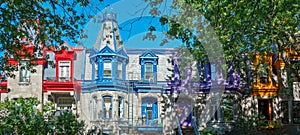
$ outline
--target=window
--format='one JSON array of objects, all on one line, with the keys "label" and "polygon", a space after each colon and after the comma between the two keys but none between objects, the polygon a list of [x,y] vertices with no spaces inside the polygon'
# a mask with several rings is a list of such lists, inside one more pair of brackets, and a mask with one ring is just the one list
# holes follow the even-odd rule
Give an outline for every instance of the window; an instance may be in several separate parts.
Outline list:
[{"label": "window", "polygon": [[122,63],[120,62],[118,62],[118,78],[122,79]]},{"label": "window", "polygon": [[146,80],[151,79],[153,79],[153,64],[149,63],[146,63],[145,66],[145,78]]},{"label": "window", "polygon": [[98,116],[97,115],[97,97],[94,97],[92,101],[92,119],[95,120],[96,120]]},{"label": "window", "polygon": [[70,61],[60,61],[59,64],[59,79],[62,80],[70,80]]},{"label": "window", "polygon": [[271,101],[272,103],[271,99],[259,99],[258,102],[258,111],[260,116],[262,115],[264,118],[264,120],[271,120],[272,118],[272,108]]},{"label": "window", "polygon": [[26,67],[28,63],[28,61],[20,61],[20,82],[30,82],[30,72]]},{"label": "window", "polygon": [[148,121],[152,120],[152,104],[147,104],[147,119]]},{"label": "window", "polygon": [[103,99],[103,105],[102,114],[104,119],[111,119],[112,117],[112,97],[110,96],[104,96]]},{"label": "window", "polygon": [[98,76],[98,63],[96,61],[95,66],[95,77],[97,80]]},{"label": "window", "polygon": [[72,108],[72,104],[74,103],[74,99],[73,98],[65,97],[58,97],[57,101],[59,102],[57,104],[58,108],[56,109],[61,110],[71,110]]},{"label": "window", "polygon": [[112,65],[110,60],[105,60],[104,63],[104,78],[111,78],[112,76]]},{"label": "window", "polygon": [[118,116],[119,118],[123,118],[124,116],[124,101],[123,97],[118,97]]},{"label": "window", "polygon": [[258,71],[259,69],[259,73],[260,83],[268,83],[268,80],[269,68],[267,64],[259,64],[258,69],[259,67]]}]

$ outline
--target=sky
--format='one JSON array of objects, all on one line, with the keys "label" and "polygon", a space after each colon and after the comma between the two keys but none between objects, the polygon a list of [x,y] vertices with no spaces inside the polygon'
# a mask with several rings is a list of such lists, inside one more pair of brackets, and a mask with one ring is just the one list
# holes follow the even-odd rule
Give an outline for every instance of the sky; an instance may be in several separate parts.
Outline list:
[{"label": "sky", "polygon": [[[160,26],[159,20],[159,16],[154,17],[149,14],[150,7],[147,7],[147,3],[142,0],[103,0],[105,1],[98,7],[102,10],[96,15],[102,17],[103,12],[112,12],[116,14],[117,18],[116,18],[119,25],[121,37],[124,43],[125,48],[175,48],[181,45],[180,41],[176,40],[169,40],[169,42],[162,46],[160,46],[161,41],[166,38],[164,32],[168,28]],[[85,33],[88,37],[87,39],[81,39],[80,42],[82,42],[85,47],[91,48],[94,44],[102,23],[91,21],[85,25],[84,29]],[[150,40],[142,40],[147,33],[150,26],[156,26],[156,31],[152,33],[158,37],[154,41]],[[160,10],[168,9],[172,1],[168,0],[169,1],[165,1],[167,6],[163,6]]]}]

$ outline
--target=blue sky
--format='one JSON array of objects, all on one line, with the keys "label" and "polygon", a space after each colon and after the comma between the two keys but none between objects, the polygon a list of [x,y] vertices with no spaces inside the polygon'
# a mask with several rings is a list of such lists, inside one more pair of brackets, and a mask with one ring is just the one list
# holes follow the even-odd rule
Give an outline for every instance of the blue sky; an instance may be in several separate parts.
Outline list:
[{"label": "blue sky", "polygon": [[[182,44],[177,40],[169,40],[169,42],[163,46],[160,46],[161,41],[166,37],[163,33],[166,28],[161,27],[159,21],[159,16],[154,17],[149,14],[150,7],[146,8],[148,4],[142,0],[104,0],[104,2],[98,5],[102,12],[98,12],[98,16],[102,16],[103,13],[108,11],[111,12],[116,13],[118,22],[121,29],[120,32],[125,48],[174,48],[179,46]],[[89,37],[86,39],[82,39],[81,41],[83,45],[89,48],[92,47],[96,39],[99,30],[102,24],[93,22],[92,20],[84,26],[86,34]],[[155,34],[157,38],[153,41],[147,40],[142,40],[148,31],[149,26],[156,26],[156,31],[152,34]],[[166,4],[170,5],[172,1],[168,0]]]}]

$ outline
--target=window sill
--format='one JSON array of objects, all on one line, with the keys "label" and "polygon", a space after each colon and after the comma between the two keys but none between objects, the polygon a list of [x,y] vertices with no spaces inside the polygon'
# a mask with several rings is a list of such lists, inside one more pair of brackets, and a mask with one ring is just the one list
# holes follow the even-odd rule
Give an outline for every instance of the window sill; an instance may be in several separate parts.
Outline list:
[{"label": "window sill", "polygon": [[20,82],[17,84],[22,85],[26,85],[26,86],[31,84],[31,82]]}]

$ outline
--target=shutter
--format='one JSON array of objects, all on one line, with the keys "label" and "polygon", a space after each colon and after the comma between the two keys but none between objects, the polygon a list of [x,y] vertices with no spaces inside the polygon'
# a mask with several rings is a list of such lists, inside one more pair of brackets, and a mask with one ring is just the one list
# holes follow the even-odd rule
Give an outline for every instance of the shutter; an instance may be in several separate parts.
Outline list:
[{"label": "shutter", "polygon": [[145,103],[142,104],[142,110],[141,108],[142,112],[142,116],[145,117],[147,116],[147,104]]},{"label": "shutter", "polygon": [[157,103],[158,102],[152,104],[152,120],[155,119],[157,119],[158,115],[157,117],[158,112],[157,114],[158,108],[157,107]]}]

